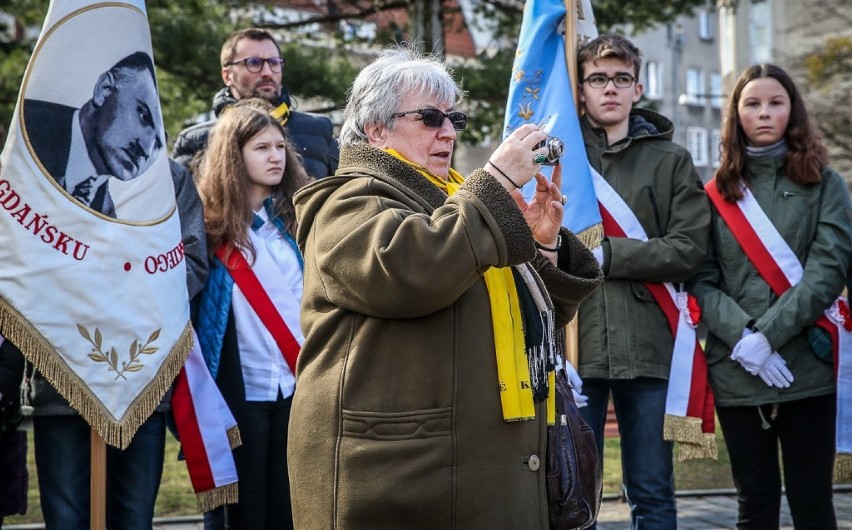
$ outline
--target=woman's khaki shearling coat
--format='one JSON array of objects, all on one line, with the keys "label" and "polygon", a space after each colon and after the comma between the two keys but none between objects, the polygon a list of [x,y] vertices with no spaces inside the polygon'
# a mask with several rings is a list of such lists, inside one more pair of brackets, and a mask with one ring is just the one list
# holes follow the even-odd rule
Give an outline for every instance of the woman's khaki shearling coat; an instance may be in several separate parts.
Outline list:
[{"label": "woman's khaki shearling coat", "polygon": [[536,251],[530,229],[510,195],[485,170],[477,170],[450,198],[408,165],[365,143],[343,148],[338,174],[312,183],[294,196],[299,224],[297,240],[306,257],[302,323],[306,339],[299,358],[288,442],[288,461],[296,529],[548,529],[544,469],[546,424],[544,403],[537,404],[535,420],[508,423],[502,420],[489,297],[482,275],[487,269],[531,262],[549,289],[561,327],[573,316],[581,300],[599,284],[603,276],[592,254],[568,231],[563,230],[559,270]]}]

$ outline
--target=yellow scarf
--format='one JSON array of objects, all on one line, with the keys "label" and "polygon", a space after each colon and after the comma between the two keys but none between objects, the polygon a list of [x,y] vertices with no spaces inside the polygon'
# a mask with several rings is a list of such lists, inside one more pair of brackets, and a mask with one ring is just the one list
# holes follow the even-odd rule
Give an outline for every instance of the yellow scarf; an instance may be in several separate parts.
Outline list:
[{"label": "yellow scarf", "polygon": [[[530,380],[530,371],[522,325],[521,308],[511,267],[499,268],[492,267],[483,274],[489,295],[494,336],[499,385],[504,421],[530,420],[535,418],[535,408]],[[465,180],[460,174],[451,168],[447,181],[431,174],[427,169],[408,160],[395,150],[389,148],[384,151],[411,166],[441,190],[452,196]],[[555,383],[554,372],[549,373],[548,420],[552,425],[555,417]]]},{"label": "yellow scarf", "polygon": [[282,126],[285,126],[289,119],[290,115],[290,109],[287,103],[283,102],[272,110],[271,109],[270,113],[273,117],[279,121]]}]

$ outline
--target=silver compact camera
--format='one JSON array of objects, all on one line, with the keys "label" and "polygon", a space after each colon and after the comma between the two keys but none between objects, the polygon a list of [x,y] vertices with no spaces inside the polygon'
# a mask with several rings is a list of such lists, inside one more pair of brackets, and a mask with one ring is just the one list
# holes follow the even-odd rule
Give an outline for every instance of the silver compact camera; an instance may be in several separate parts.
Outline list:
[{"label": "silver compact camera", "polygon": [[558,138],[553,136],[549,136],[535,147],[535,149],[539,149],[543,147],[547,148],[546,160],[542,162],[542,165],[553,166],[557,165],[564,151],[564,143]]}]

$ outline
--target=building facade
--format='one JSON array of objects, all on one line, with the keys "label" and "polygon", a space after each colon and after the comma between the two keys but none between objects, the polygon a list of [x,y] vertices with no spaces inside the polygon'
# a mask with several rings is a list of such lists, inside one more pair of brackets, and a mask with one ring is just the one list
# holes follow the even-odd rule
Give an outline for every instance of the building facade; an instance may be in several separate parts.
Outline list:
[{"label": "building facade", "polygon": [[[781,66],[793,77],[803,94],[812,120],[821,131],[829,148],[831,165],[852,181],[852,102],[848,95],[852,89],[852,12],[849,0],[717,0],[720,35],[720,63],[724,86],[729,90],[739,73],[752,64],[770,62]],[[831,64],[815,78],[807,60],[821,57]]]},{"label": "building facade", "polygon": [[644,95],[640,105],[656,110],[671,120],[674,125],[674,141],[688,148],[698,171],[703,181],[709,181],[718,165],[721,110],[725,101],[719,59],[719,44],[716,6],[708,5],[689,17],[681,16],[673,23],[634,35],[628,31],[628,36],[643,52],[642,68],[640,79],[644,86]]}]

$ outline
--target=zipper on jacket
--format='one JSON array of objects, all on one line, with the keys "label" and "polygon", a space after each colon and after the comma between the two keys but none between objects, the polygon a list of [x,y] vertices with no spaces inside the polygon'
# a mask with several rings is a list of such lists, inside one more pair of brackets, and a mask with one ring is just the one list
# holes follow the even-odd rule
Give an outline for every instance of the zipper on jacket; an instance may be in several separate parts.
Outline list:
[{"label": "zipper on jacket", "polygon": [[644,187],[647,191],[652,208],[654,216],[655,222],[658,232],[658,236],[662,237],[664,234],[661,224],[658,206],[654,192],[651,186]]}]

